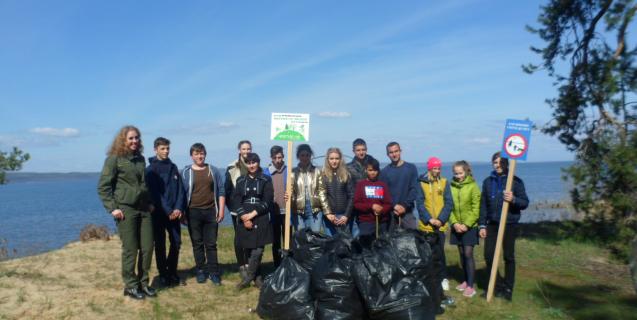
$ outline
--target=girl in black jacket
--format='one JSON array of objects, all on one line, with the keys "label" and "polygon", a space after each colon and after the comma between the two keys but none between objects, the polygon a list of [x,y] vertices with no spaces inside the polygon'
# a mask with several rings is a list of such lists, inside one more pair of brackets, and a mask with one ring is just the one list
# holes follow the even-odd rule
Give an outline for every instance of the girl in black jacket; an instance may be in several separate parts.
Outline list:
[{"label": "girl in black jacket", "polygon": [[239,288],[247,288],[254,279],[256,287],[261,287],[262,281],[259,273],[259,269],[265,245],[272,242],[272,234],[271,225],[269,219],[269,212],[273,202],[273,187],[270,177],[264,176],[260,164],[260,157],[255,153],[249,153],[246,158],[246,163],[248,167],[248,173],[238,178],[236,183],[235,190],[232,195],[233,203],[237,206],[232,210],[236,212],[240,223],[237,228],[235,236],[240,245],[245,251],[245,256],[248,257],[248,264],[239,267],[241,271],[245,271],[246,276],[242,280],[237,286]]},{"label": "girl in black jacket", "polygon": [[351,232],[351,228],[353,220],[352,215],[354,188],[353,180],[348,171],[341,152],[339,148],[329,148],[326,153],[325,164],[323,170],[323,181],[329,206],[332,212],[325,212],[324,219],[325,231],[328,236],[334,236],[337,228]]}]

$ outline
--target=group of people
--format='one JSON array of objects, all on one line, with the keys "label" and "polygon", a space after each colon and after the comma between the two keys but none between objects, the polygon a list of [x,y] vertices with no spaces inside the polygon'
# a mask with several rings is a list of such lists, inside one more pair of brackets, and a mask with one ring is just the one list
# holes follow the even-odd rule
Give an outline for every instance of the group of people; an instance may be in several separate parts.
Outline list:
[{"label": "group of people", "polygon": [[[463,282],[456,287],[466,298],[475,296],[475,264],[472,249],[484,238],[484,255],[489,271],[492,265],[503,202],[510,203],[504,240],[505,277],[497,279],[496,295],[511,301],[515,278],[515,244],[520,213],[529,203],[522,180],[514,176],[512,191],[505,191],[509,162],[497,152],[492,157],[493,172],[478,186],[468,162],[459,160],[452,165],[453,179],[442,176],[442,161],[434,156],[427,160],[427,172],[419,176],[416,166],[402,159],[400,145],[396,142],[387,143],[386,150],[390,163],[381,170],[379,161],[367,153],[367,145],[363,139],[353,140],[354,159],[347,164],[340,148],[328,148],[322,169],[313,164],[314,152],[308,144],[300,144],[295,151],[298,163],[288,176],[282,147],[274,145],[270,150],[271,162],[262,168],[260,156],[252,151],[252,144],[246,140],[238,142],[238,157],[224,171],[206,162],[206,147],[200,143],[193,144],[190,149],[192,164],[179,171],[169,158],[170,140],[160,137],[154,141],[155,156],[145,165],[140,131],[132,126],[125,126],[117,134],[109,150],[98,185],[98,192],[106,209],[115,219],[122,244],[122,275],[125,285],[124,294],[135,299],[157,296],[156,290],[149,285],[149,271],[154,247],[160,284],[164,286],[185,285],[177,273],[181,237],[181,224],[187,224],[192,244],[198,284],[210,281],[215,285],[221,285],[221,272],[217,258],[217,231],[228,207],[235,233],[234,249],[241,279],[236,287],[262,286],[263,278],[260,266],[265,246],[271,243],[275,267],[281,263],[281,246],[284,235],[286,200],[291,202],[291,225],[294,230],[308,229],[331,237],[343,231],[361,239],[370,239],[397,227],[420,230],[432,248],[435,287],[429,289],[435,305],[443,307],[454,302],[442,292],[449,290],[444,249],[446,230],[450,229],[450,244],[457,245],[464,274]],[[166,254],[166,233],[171,247]],[[285,190],[289,178],[292,190]]]}]

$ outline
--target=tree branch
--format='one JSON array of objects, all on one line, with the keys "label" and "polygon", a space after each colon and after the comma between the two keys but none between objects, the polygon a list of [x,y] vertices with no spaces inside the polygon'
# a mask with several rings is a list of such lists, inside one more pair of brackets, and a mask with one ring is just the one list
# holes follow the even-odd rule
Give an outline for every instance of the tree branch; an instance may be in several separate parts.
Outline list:
[{"label": "tree branch", "polygon": [[593,39],[595,32],[596,26],[599,21],[606,13],[610,7],[613,1],[611,0],[607,0],[604,4],[600,10],[592,20],[585,32],[582,42],[578,47],[574,53],[576,56],[580,50],[584,50],[583,57],[583,62],[588,66],[588,56],[589,42]]},{"label": "tree branch", "polygon": [[631,8],[625,13],[624,18],[620,27],[618,30],[618,40],[617,38],[618,45],[613,57],[614,59],[618,59],[625,49],[625,36],[626,30],[632,18],[637,10],[637,5]]}]

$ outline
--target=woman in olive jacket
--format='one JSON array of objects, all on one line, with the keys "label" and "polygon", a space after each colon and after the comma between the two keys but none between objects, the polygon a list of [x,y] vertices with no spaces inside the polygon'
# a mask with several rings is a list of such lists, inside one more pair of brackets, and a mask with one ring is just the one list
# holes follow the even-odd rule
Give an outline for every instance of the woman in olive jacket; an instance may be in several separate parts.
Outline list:
[{"label": "woman in olive jacket", "polygon": [[[98,184],[97,190],[105,208],[113,217],[117,225],[119,236],[122,242],[122,275],[125,285],[124,295],[136,299],[142,299],[156,296],[156,292],[149,284],[149,272],[151,264],[153,249],[153,231],[151,218],[152,206],[150,197],[145,182],[145,160],[142,155],[143,149],[140,132],[135,126],[124,126],[117,134],[111,146],[104,164]],[[138,264],[138,273],[134,272]]]},{"label": "woman in olive jacket", "polygon": [[454,177],[451,183],[451,191],[454,204],[452,212],[450,217],[451,231],[450,243],[458,246],[461,264],[464,270],[465,281],[455,288],[463,293],[464,297],[473,297],[476,292],[474,288],[475,270],[475,263],[473,255],[473,247],[478,244],[478,226],[477,222],[479,218],[481,194],[478,186],[473,177],[470,165],[465,161],[458,161],[453,166],[453,173]]},{"label": "woman in olive jacket", "polygon": [[272,243],[272,231],[269,219],[269,214],[274,198],[273,186],[270,177],[264,175],[260,166],[260,157],[255,153],[249,153],[246,157],[246,162],[248,169],[248,173],[239,177],[236,182],[236,186],[232,195],[233,199],[232,203],[236,205],[232,210],[237,213],[238,221],[240,223],[237,227],[236,240],[245,251],[245,255],[248,259],[248,264],[239,268],[244,268],[246,276],[242,280],[237,286],[239,288],[246,288],[254,280],[257,287],[261,287],[262,281],[259,272],[260,265],[265,245]]}]

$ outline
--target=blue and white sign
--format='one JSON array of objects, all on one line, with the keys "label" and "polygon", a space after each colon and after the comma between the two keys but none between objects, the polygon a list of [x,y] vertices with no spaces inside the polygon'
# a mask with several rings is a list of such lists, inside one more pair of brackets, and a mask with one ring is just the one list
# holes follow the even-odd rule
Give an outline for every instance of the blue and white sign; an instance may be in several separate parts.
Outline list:
[{"label": "blue and white sign", "polygon": [[533,125],[531,121],[521,120],[507,119],[505,129],[502,149],[501,153],[501,157],[516,160],[526,160],[530,141],[532,127]]}]

